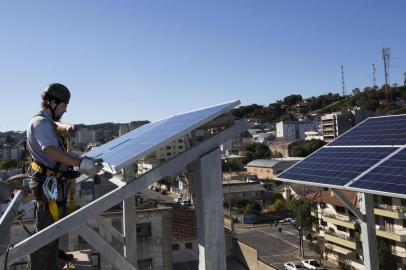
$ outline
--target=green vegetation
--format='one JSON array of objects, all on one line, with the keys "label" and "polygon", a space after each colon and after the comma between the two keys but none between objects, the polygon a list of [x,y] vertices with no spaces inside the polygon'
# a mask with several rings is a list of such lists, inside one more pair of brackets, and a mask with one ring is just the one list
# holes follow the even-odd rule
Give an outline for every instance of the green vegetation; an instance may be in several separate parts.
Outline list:
[{"label": "green vegetation", "polygon": [[14,169],[18,167],[18,165],[17,161],[13,160],[3,160],[1,161],[0,162],[0,169],[7,170]]},{"label": "green vegetation", "polygon": [[[373,88],[367,87],[362,90],[355,88],[350,95],[344,97],[337,94],[330,93],[316,97],[311,97],[304,100],[301,95],[296,94],[285,97],[283,100],[279,100],[266,106],[254,104],[246,106],[241,106],[233,111],[233,115],[239,118],[251,118],[261,123],[282,121],[295,120],[302,115],[307,115],[311,113],[320,112],[326,113],[338,111],[345,111],[356,106],[364,109],[383,114],[385,110],[385,84],[380,89],[377,87]],[[390,114],[399,114],[406,113],[406,106],[404,106],[402,101],[406,99],[406,86],[400,86],[395,85],[389,87],[390,109]]]},{"label": "green vegetation", "polygon": [[272,157],[272,154],[268,146],[264,144],[258,143],[251,143],[253,144],[248,144],[244,146],[242,150],[243,154],[246,158],[243,162],[246,164],[247,163],[253,160],[258,159],[267,159]]},{"label": "green vegetation", "polygon": [[312,139],[313,140],[308,141],[304,141],[304,143],[300,145],[294,146],[292,152],[292,156],[297,157],[305,157],[309,155],[318,149],[325,145],[325,143],[324,141]]},{"label": "green vegetation", "polygon": [[306,234],[307,233],[312,231],[312,226],[315,220],[315,219],[311,214],[312,206],[310,201],[304,200],[289,199],[287,203],[287,207],[288,209],[293,211],[294,218],[296,221],[295,225],[299,228],[301,224],[303,226],[303,230]]}]

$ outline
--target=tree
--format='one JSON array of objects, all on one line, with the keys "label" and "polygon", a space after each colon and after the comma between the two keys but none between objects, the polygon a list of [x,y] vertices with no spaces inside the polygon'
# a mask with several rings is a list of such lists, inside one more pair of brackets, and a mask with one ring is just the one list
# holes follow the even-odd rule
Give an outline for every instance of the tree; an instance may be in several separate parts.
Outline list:
[{"label": "tree", "polygon": [[283,99],[283,103],[288,106],[292,106],[297,104],[300,101],[302,101],[302,97],[299,93],[298,95],[293,94],[288,96]]},{"label": "tree", "polygon": [[311,214],[312,207],[310,202],[306,200],[303,200],[289,199],[287,203],[287,207],[288,209],[293,211],[293,214],[295,218],[295,225],[299,230],[301,224],[305,232],[309,232],[312,230],[312,226],[315,220],[315,219]]},{"label": "tree", "polygon": [[245,207],[244,211],[244,215],[253,214],[257,214],[261,212],[262,210],[262,206],[257,202],[253,202],[255,203],[248,203]]},{"label": "tree", "polygon": [[14,169],[12,168],[17,168],[18,166],[18,165],[17,161],[13,160],[5,160],[1,161],[0,165],[1,169],[5,170]]},{"label": "tree", "polygon": [[277,199],[272,205],[272,210],[275,211],[279,211],[284,209],[285,208],[285,204],[284,200],[280,199]]},{"label": "tree", "polygon": [[271,152],[268,146],[264,144],[258,143],[254,143],[252,144],[248,144],[243,147],[243,152],[246,158],[245,163],[247,163],[255,159],[262,159],[271,158]]},{"label": "tree", "polygon": [[309,155],[321,147],[325,145],[325,143],[324,141],[312,139],[313,140],[307,141],[305,141],[302,145],[298,145],[294,147],[293,146],[292,154],[293,156],[298,157],[305,157]]}]

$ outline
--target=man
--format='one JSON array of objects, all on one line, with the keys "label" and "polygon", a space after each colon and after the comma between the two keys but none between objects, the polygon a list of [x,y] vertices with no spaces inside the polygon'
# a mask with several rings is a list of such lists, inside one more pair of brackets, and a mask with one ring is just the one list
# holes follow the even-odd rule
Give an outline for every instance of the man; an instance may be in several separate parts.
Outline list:
[{"label": "man", "polygon": [[[29,172],[32,176],[30,187],[36,199],[36,231],[40,231],[50,225],[62,216],[67,203],[68,181],[79,176],[73,171],[73,167],[79,168],[80,172],[93,177],[100,169],[96,160],[87,157],[81,158],[79,156],[66,152],[63,144],[61,140],[58,136],[58,131],[66,131],[71,133],[75,130],[73,125],[63,124],[59,123],[62,116],[66,111],[70,98],[70,92],[68,88],[61,84],[55,83],[48,86],[42,94],[41,112],[33,117],[28,126],[27,131],[27,145],[32,157],[32,161]],[[31,254],[28,268],[32,270],[55,270],[60,269],[58,251],[58,241],[56,240]],[[55,197],[50,196],[47,190],[52,191]]]}]

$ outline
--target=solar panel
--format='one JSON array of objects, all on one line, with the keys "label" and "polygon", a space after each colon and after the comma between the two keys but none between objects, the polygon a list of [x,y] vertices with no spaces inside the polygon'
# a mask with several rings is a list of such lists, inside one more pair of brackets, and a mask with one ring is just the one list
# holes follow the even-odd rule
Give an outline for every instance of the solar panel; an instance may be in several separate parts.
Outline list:
[{"label": "solar panel", "polygon": [[358,146],[375,145],[406,145],[406,115],[397,115],[395,116],[390,116],[370,118],[358,125],[329,144],[329,146],[353,146],[360,145]]},{"label": "solar panel", "polygon": [[406,195],[406,149],[403,149],[373,169],[369,172],[358,179],[349,186],[351,188],[355,188],[362,189],[370,191],[378,191],[398,194],[402,194]]},{"label": "solar panel", "polygon": [[342,187],[356,177],[398,149],[394,147],[362,147],[358,148],[354,147],[323,147],[318,151],[293,166],[284,172],[278,175],[277,179],[282,181],[301,182],[311,184],[321,184],[325,186],[337,186]]},{"label": "solar panel", "polygon": [[220,116],[240,104],[239,100],[230,102],[207,108],[173,116],[150,124],[144,125],[109,142],[85,154],[86,156],[96,158],[102,158],[104,162],[109,164],[106,168],[114,172],[126,167],[141,158],[153,152],[172,141],[185,135],[189,132]]}]

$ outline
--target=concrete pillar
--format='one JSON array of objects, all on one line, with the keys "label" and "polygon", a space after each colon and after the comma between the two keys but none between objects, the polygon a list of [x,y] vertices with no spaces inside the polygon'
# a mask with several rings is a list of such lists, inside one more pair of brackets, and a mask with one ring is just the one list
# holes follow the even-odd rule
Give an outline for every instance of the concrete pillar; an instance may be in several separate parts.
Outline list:
[{"label": "concrete pillar", "polygon": [[[135,200],[135,196],[133,196],[123,201],[123,230],[125,241],[123,253],[125,258],[135,267],[137,267],[137,262],[138,258],[137,253],[137,245],[136,222],[136,213]],[[130,166],[124,169],[124,178],[127,182],[135,178],[136,172],[135,173],[136,166]]]},{"label": "concrete pillar", "polygon": [[216,149],[202,157],[198,160],[191,164],[190,168],[193,184],[193,189],[194,203],[196,211],[199,249],[199,270],[209,269],[226,270],[225,238],[224,227],[223,192],[220,148]]},{"label": "concrete pillar", "polygon": [[360,209],[361,213],[365,215],[365,222],[360,222],[362,242],[363,248],[363,257],[364,265],[365,269],[374,270],[379,270],[379,261],[377,249],[376,231],[375,224],[374,208],[373,199],[373,194],[361,193]]}]

